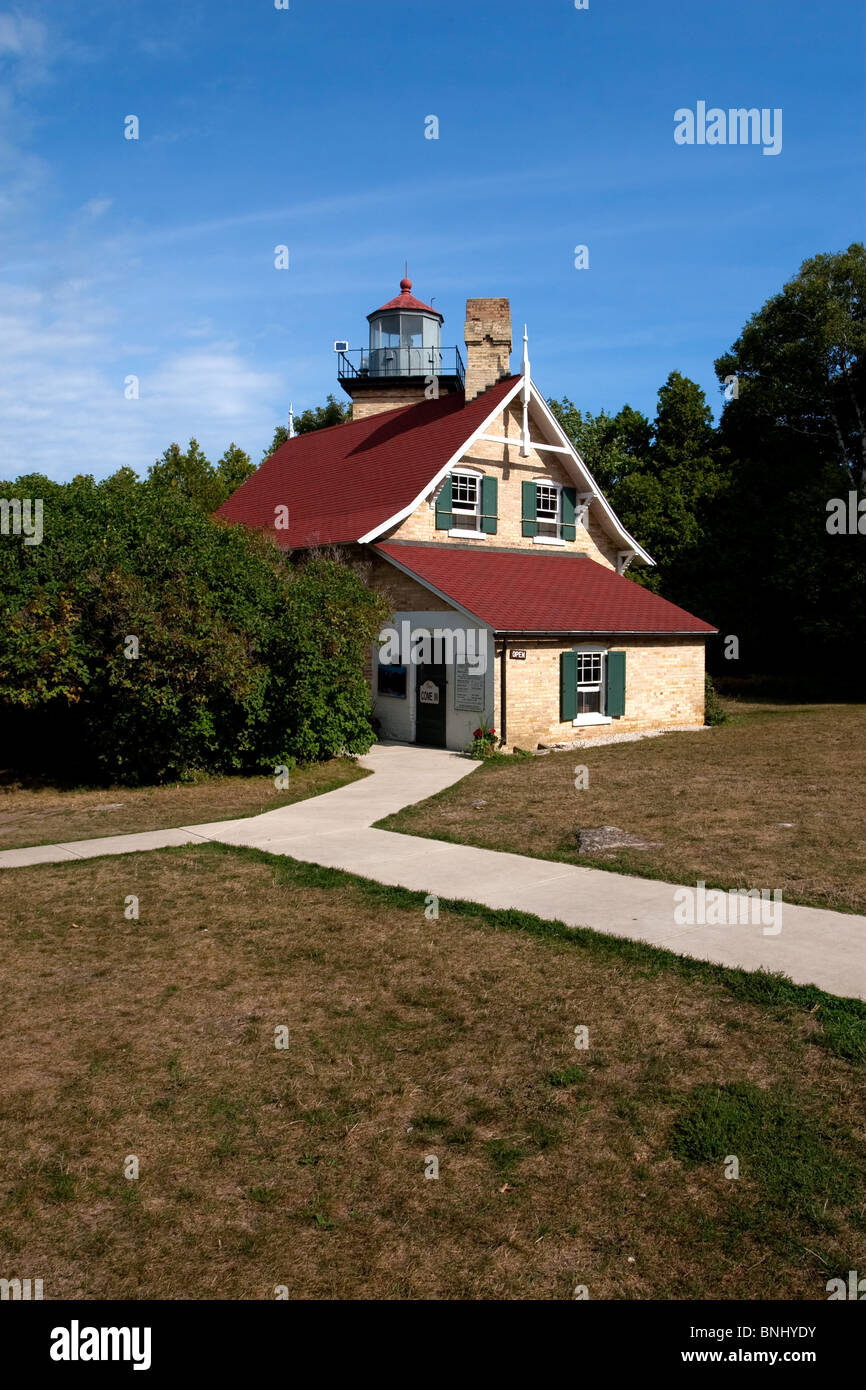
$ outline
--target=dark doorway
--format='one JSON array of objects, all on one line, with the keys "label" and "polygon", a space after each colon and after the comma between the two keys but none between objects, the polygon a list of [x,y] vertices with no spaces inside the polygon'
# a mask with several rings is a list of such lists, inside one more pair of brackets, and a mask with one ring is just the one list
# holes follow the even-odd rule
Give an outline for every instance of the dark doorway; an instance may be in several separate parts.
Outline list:
[{"label": "dark doorway", "polygon": [[434,747],[446,747],[446,668],[444,664],[432,665],[419,665],[416,669],[416,743]]}]

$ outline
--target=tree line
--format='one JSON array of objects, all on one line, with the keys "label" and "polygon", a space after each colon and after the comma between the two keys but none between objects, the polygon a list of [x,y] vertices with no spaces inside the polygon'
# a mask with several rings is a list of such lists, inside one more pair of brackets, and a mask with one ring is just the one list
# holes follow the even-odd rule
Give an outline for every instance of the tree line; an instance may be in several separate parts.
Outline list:
[{"label": "tree line", "polygon": [[[632,567],[628,576],[719,627],[721,636],[710,643],[708,664],[729,688],[790,695],[796,698],[862,695],[859,670],[866,632],[866,504],[857,512],[866,482],[866,247],[857,242],[841,253],[816,255],[750,318],[734,344],[714,362],[725,403],[717,426],[702,388],[676,370],[661,386],[654,420],[626,405],[616,414],[581,412],[568,397],[548,402],[629,531],[656,560],[658,568]],[[863,529],[832,522],[843,498]]]}]

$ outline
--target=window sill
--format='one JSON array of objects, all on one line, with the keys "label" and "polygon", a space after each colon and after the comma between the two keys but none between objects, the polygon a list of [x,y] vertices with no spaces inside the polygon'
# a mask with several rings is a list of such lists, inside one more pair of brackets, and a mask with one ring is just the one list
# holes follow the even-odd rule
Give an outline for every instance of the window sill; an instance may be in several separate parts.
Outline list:
[{"label": "window sill", "polygon": [[588,714],[575,717],[572,722],[573,727],[584,727],[606,725],[612,723],[612,717],[599,714]]},{"label": "window sill", "polygon": [[474,538],[487,539],[487,533],[480,531],[461,528],[455,528],[448,531],[449,537],[466,538]]},{"label": "window sill", "polygon": [[563,546],[569,544],[564,539],[552,537],[535,535],[532,539],[534,544],[542,545]]}]

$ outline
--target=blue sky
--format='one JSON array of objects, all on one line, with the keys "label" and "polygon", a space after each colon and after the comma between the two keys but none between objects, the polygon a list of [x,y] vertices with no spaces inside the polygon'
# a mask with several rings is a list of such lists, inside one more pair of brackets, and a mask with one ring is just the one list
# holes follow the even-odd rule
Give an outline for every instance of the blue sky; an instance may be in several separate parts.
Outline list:
[{"label": "blue sky", "polygon": [[[579,12],[571,0],[291,0],[287,11],[268,0],[37,0],[6,9],[0,0],[0,478],[36,469],[58,479],[130,465],[141,473],[170,442],[196,436],[214,460],[233,439],[258,459],[292,398],[297,411],[337,393],[333,340],[366,341],[366,314],[397,292],[405,258],[418,295],[445,313],[443,343],[462,343],[466,296],[506,295],[511,301],[516,343],[528,322],[533,376],[547,396],[569,395],[581,408],[617,410],[625,401],[653,415],[658,387],[674,368],[699,381],[719,411],[713,361],[734,341],[744,321],[811,255],[863,238],[863,6],[850,0],[731,0],[723,6],[692,0],[593,0]],[[701,101],[709,106],[783,109],[782,152],[768,157],[759,146],[677,146],[673,112]],[[124,399],[124,380],[134,373],[140,380],[139,400]],[[290,269],[273,268],[277,244],[289,246]],[[124,117],[140,120],[139,140],[124,140]],[[589,269],[573,267],[577,244],[589,247]],[[439,117],[439,139],[424,139],[428,115]]]}]

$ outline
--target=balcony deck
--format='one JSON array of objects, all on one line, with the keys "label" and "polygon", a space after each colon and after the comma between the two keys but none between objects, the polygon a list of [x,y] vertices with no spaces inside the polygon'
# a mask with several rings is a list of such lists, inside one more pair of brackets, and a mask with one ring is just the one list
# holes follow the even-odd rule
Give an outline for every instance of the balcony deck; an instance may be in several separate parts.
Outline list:
[{"label": "balcony deck", "polygon": [[351,388],[369,384],[393,383],[398,380],[437,379],[442,387],[453,390],[463,389],[465,370],[459,347],[431,347],[361,348],[338,353],[338,381],[351,395]]}]

